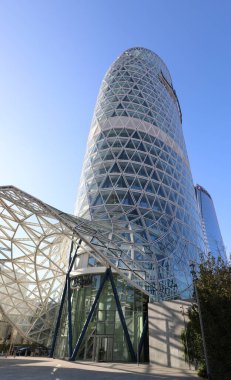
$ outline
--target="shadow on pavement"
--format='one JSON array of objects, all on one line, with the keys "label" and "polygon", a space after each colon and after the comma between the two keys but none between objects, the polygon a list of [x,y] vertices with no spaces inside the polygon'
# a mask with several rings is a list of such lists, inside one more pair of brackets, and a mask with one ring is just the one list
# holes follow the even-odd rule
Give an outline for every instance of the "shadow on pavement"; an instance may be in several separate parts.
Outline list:
[{"label": "shadow on pavement", "polygon": [[163,380],[185,380],[196,379],[196,377],[184,374],[183,373],[178,376],[177,374],[166,373],[160,374],[151,373],[149,368],[148,372],[138,373],[135,372],[135,368],[133,366],[133,371],[125,368],[119,368],[105,367],[89,364],[69,363],[69,362],[45,359],[40,359],[32,360],[34,359],[2,358],[0,360],[0,376],[1,380],[51,380],[92,380],[93,376],[95,380],[140,380],[144,379]]}]

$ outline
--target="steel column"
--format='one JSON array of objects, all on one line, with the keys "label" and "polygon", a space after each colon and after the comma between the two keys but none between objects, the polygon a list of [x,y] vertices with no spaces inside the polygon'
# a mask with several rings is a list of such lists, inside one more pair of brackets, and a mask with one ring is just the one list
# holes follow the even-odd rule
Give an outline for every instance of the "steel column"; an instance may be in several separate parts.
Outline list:
[{"label": "steel column", "polygon": [[70,277],[68,273],[67,282],[67,295],[68,313],[68,343],[69,357],[73,356],[72,355],[72,349],[73,351],[72,342],[72,318],[71,311],[72,313],[71,302],[71,296],[70,281]]},{"label": "steel column", "polygon": [[137,358],[137,359],[138,364],[140,359],[142,348],[144,343],[145,335],[147,331],[148,325],[148,316],[147,316],[144,323],[143,329],[140,340],[138,347]]},{"label": "steel column", "polygon": [[136,362],[136,356],[128,331],[126,323],[121,306],[118,295],[114,280],[111,268],[109,268],[109,276],[113,291],[116,304],[120,319],[124,332],[127,343],[128,348],[133,362]]},{"label": "steel column", "polygon": [[[76,259],[78,248],[80,247],[82,240],[80,239],[72,259],[71,255],[73,248],[73,239],[72,241],[70,251],[68,273],[67,271],[66,278],[64,288],[62,296],[58,315],[55,329],[51,348],[50,357],[53,357],[56,342],[59,328],[60,328],[60,324],[64,305],[66,294],[68,290],[68,333],[69,351],[70,354],[70,346],[72,352],[72,334],[71,319],[69,319],[69,316],[71,312],[70,293],[70,280],[69,276],[74,264],[75,259]],[[69,336],[70,331],[71,329],[71,336]]]},{"label": "steel column", "polygon": [[65,284],[61,301],[58,315],[55,329],[52,343],[50,355],[49,355],[52,359],[54,351],[57,337],[58,332],[60,325],[62,314],[64,303],[66,295],[67,287],[67,279],[66,277]]},{"label": "steel column", "polygon": [[82,342],[88,327],[90,322],[92,318],[99,299],[101,293],[103,289],[105,283],[107,279],[110,272],[110,271],[109,267],[104,274],[102,281],[96,295],[95,299],[88,316],[86,321],[84,325],[78,340],[72,354],[71,358],[68,360],[73,361],[76,359],[77,354]]}]

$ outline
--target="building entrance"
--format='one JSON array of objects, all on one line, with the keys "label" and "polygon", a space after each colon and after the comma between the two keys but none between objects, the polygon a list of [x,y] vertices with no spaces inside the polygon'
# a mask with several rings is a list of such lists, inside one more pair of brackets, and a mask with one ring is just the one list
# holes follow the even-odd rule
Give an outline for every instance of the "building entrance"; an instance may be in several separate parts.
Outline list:
[{"label": "building entrance", "polygon": [[108,362],[112,361],[113,355],[113,337],[109,336],[96,336],[94,337],[95,341],[95,346],[94,359],[92,360],[99,361],[103,361]]},{"label": "building entrance", "polygon": [[84,360],[97,361],[95,362],[101,361],[108,362],[112,361],[113,355],[113,337],[111,336],[93,335],[95,336],[91,336],[89,340],[85,343],[84,356]]}]

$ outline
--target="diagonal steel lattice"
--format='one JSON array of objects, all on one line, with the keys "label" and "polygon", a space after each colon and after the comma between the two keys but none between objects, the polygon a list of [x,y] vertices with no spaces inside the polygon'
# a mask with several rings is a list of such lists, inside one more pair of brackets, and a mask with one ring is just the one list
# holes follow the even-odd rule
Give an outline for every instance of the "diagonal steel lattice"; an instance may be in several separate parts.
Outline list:
[{"label": "diagonal steel lattice", "polygon": [[[48,344],[60,302],[65,278],[68,268],[70,247],[72,242],[76,248],[80,239],[82,243],[77,255],[87,253],[95,257],[102,265],[111,267],[131,284],[145,293],[155,295],[156,291],[155,285],[141,267],[135,262],[131,263],[127,258],[125,253],[113,242],[108,239],[108,231],[105,225],[88,221],[62,212],[44,203],[30,195],[12,186],[2,186],[0,190],[0,306],[5,316],[20,332],[24,337],[41,343]],[[120,269],[117,267],[120,260]]]}]

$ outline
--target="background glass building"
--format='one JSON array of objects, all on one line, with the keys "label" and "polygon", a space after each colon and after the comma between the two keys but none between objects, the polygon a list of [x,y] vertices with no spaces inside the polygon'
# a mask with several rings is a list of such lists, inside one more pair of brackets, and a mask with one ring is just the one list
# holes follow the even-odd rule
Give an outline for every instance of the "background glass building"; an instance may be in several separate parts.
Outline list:
[{"label": "background glass building", "polygon": [[195,188],[196,196],[198,204],[201,217],[202,229],[203,229],[204,239],[206,247],[206,253],[210,253],[216,258],[219,256],[225,260],[227,259],[224,245],[220,230],[216,213],[212,198],[208,192],[200,185],[196,185]]}]

